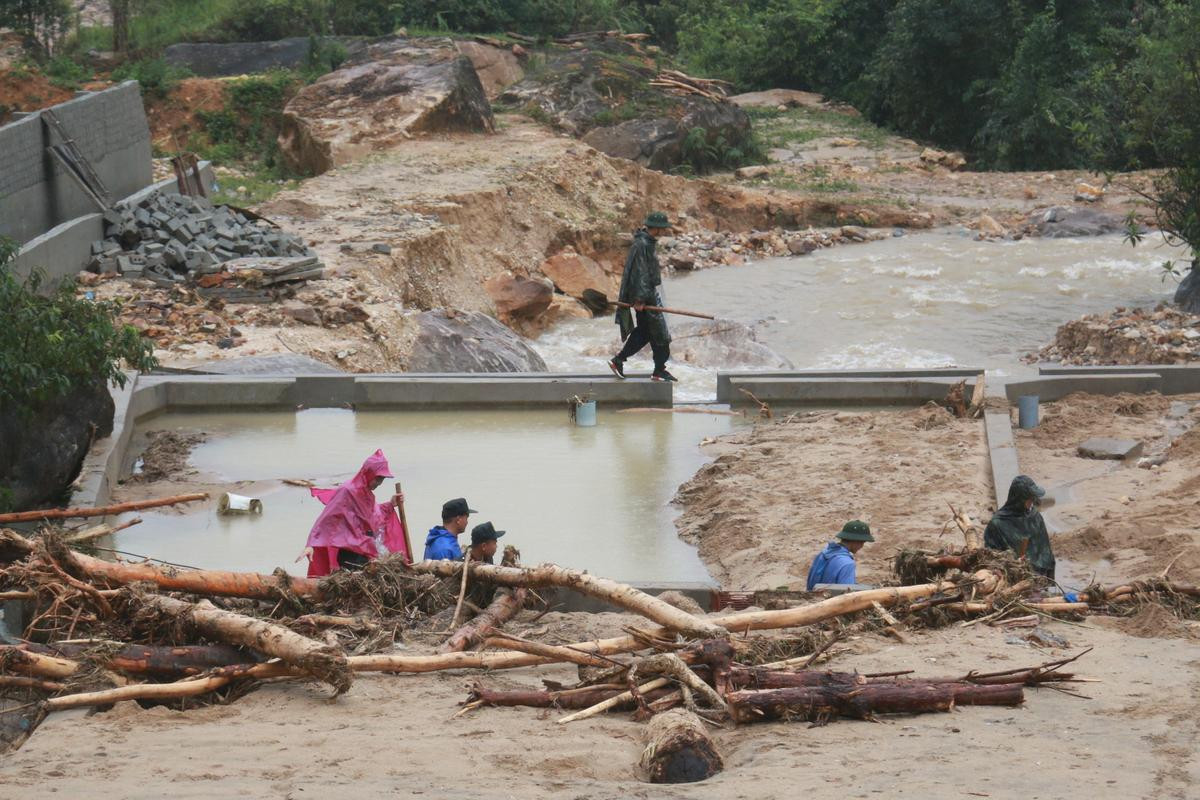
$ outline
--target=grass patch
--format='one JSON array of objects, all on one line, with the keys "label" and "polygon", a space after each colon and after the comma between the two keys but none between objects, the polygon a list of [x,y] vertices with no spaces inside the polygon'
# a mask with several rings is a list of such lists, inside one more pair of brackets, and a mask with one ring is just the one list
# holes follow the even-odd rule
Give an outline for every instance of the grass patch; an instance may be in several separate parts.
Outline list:
[{"label": "grass patch", "polygon": [[824,110],[799,107],[781,111],[777,109],[748,109],[754,128],[766,148],[790,148],[823,138],[844,137],[855,138],[871,149],[882,149],[887,143],[889,132],[860,117]]},{"label": "grass patch", "polygon": [[[236,177],[228,175],[218,179],[219,190],[212,195],[212,201],[217,204],[227,204],[244,207],[261,203],[271,199],[280,191],[294,188],[299,185],[299,178],[276,168],[258,164],[256,168],[247,170],[243,166],[243,174]],[[244,187],[246,191],[242,192],[237,190]]]},{"label": "grass patch", "polygon": [[130,45],[137,50],[156,52],[174,43],[194,40],[231,16],[240,5],[240,0],[157,0],[147,5],[142,12],[134,16],[130,23]]}]

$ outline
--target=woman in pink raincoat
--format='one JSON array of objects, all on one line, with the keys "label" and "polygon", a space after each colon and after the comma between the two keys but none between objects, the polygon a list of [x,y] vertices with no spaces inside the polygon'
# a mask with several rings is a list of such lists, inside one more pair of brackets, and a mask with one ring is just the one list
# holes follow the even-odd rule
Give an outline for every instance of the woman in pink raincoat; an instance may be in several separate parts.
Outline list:
[{"label": "woman in pink raincoat", "polygon": [[390,553],[401,553],[408,562],[412,554],[407,552],[405,531],[394,509],[404,502],[400,493],[386,503],[378,503],[373,492],[387,478],[393,477],[382,451],[378,450],[367,458],[355,476],[335,489],[311,489],[311,494],[326,505],[311,530],[302,558],[308,557],[308,577],[322,577],[338,569],[360,569],[370,560],[379,557],[379,542]]}]

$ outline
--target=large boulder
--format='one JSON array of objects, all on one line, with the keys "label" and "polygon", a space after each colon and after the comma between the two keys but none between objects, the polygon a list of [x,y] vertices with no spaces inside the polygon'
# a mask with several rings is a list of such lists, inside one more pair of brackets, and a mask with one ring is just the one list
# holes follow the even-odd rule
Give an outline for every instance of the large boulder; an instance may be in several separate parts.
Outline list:
[{"label": "large boulder", "polygon": [[542,358],[518,335],[482,312],[459,312],[441,308],[416,314],[411,321],[414,328],[411,350],[407,360],[407,371],[420,373],[461,372],[473,373],[488,372],[544,372],[548,369]]},{"label": "large boulder", "polygon": [[744,324],[725,319],[670,324],[672,358],[700,367],[711,369],[790,369],[794,366],[789,360],[758,341],[754,329]]},{"label": "large boulder", "polygon": [[560,292],[578,300],[583,298],[584,291],[588,289],[596,290],[610,296],[614,295],[618,287],[616,279],[597,262],[568,248],[543,262],[539,270],[549,279]]},{"label": "large boulder", "polygon": [[521,319],[531,319],[540,315],[550,307],[553,297],[553,286],[545,280],[514,275],[507,271],[485,281],[485,288],[501,318],[506,320]]},{"label": "large boulder", "polygon": [[686,163],[683,141],[695,127],[703,129],[709,145],[728,149],[745,147],[750,141],[751,127],[747,113],[731,102],[689,94],[680,95],[650,84],[659,73],[655,60],[629,43],[606,38],[578,49],[548,49],[545,66],[501,94],[498,101],[543,119],[609,155],[631,160],[663,172]]},{"label": "large boulder", "polygon": [[92,441],[111,435],[115,406],[111,395],[103,381],[76,390],[59,399],[42,405],[30,416],[13,413],[0,414],[0,503],[18,509],[43,507],[61,500],[67,487],[75,478]]},{"label": "large boulder", "polygon": [[495,98],[502,91],[525,78],[525,72],[518,57],[510,50],[475,41],[459,41],[454,42],[456,49],[470,60],[489,99]]},{"label": "large boulder", "polygon": [[1101,211],[1090,208],[1057,206],[1033,212],[1028,219],[1028,226],[1032,234],[1050,238],[1057,238],[1095,236],[1123,231],[1127,226],[1125,218],[1119,214]]},{"label": "large boulder", "polygon": [[455,131],[490,132],[494,127],[492,110],[470,59],[459,53],[449,39],[425,39],[389,38],[371,43],[362,55],[299,91],[284,108],[279,143],[283,156],[292,168],[317,174],[377,151],[389,149],[418,133]]}]

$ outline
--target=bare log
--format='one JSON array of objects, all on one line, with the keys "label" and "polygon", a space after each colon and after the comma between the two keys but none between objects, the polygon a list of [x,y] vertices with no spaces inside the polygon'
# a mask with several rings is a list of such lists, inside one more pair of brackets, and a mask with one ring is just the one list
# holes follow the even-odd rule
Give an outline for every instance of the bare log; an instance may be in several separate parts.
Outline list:
[{"label": "bare log", "polygon": [[485,641],[485,647],[514,650],[547,658],[587,666],[606,668],[613,666],[613,661],[569,647],[557,646],[504,636],[496,636]]},{"label": "bare log", "polygon": [[722,771],[723,761],[714,743],[707,733],[701,720],[693,713],[680,709],[673,709],[652,717],[646,728],[645,735],[646,744],[639,761],[639,771],[643,780],[653,783],[684,783],[702,781]]},{"label": "bare log", "polygon": [[66,684],[59,682],[45,680],[33,677],[21,676],[0,675],[0,688],[20,688],[35,689],[50,692],[62,691],[66,688]]},{"label": "bare log", "polygon": [[70,678],[79,668],[79,663],[69,659],[26,651],[19,646],[4,645],[0,647],[0,671],[7,673],[15,673],[45,678],[57,679]]},{"label": "bare log", "polygon": [[[162,646],[149,645],[128,645],[107,655],[103,663],[110,669],[133,674],[150,674],[162,676],[193,676],[216,667],[256,662],[259,658],[238,648],[225,645]],[[65,643],[49,645],[30,643],[25,643],[17,647],[28,652],[75,660],[96,649],[96,643]]]},{"label": "bare log", "polygon": [[100,507],[85,508],[48,509],[0,514],[0,524],[52,519],[77,518],[99,516],[107,516],[131,511],[205,500],[210,496],[206,493],[193,493],[168,497],[123,503]]},{"label": "bare log", "polygon": [[350,687],[351,675],[345,656],[335,648],[309,639],[279,625],[217,608],[206,600],[193,604],[165,596],[154,595],[143,598],[146,605],[160,612],[190,623],[209,637],[225,642],[245,646],[279,659],[298,670],[328,683],[340,694]]},{"label": "bare log", "polygon": [[870,719],[882,714],[947,712],[955,705],[994,705],[1015,706],[1023,702],[1023,688],[1020,684],[983,685],[960,683],[922,683],[908,681],[845,687],[831,686],[782,688],[733,692],[726,696],[732,718],[739,723],[773,719],[787,719],[823,722],[839,717]]},{"label": "bare log", "polygon": [[437,649],[437,653],[460,652],[480,643],[493,629],[502,627],[504,623],[512,619],[524,606],[528,590],[520,587],[511,591],[499,591],[492,603],[475,617],[460,628],[444,643]]},{"label": "bare log", "polygon": [[[472,578],[504,586],[534,588],[551,586],[570,589],[644,616],[666,627],[696,638],[721,638],[727,635],[719,626],[676,608],[665,602],[624,584],[551,564],[525,568],[473,564],[469,567]],[[458,576],[464,564],[448,561],[425,561],[413,565],[413,571],[445,577]]]},{"label": "bare log", "polygon": [[136,517],[123,523],[114,525],[103,524],[75,532],[66,537],[66,541],[70,544],[89,541],[124,530],[142,523],[142,518]]},{"label": "bare log", "polygon": [[[574,690],[496,690],[473,686],[465,704],[490,706],[552,708],[567,710],[585,709],[599,703],[624,694],[626,698],[612,708],[630,708],[635,700],[618,686],[605,685]],[[660,688],[647,693],[645,697],[657,700],[672,692],[671,688]]]},{"label": "bare log", "polygon": [[42,707],[49,712],[81,707],[107,705],[120,701],[149,699],[168,700],[196,696],[221,688],[235,679],[228,677],[211,676],[168,683],[143,683],[106,690],[68,695],[47,699]]}]

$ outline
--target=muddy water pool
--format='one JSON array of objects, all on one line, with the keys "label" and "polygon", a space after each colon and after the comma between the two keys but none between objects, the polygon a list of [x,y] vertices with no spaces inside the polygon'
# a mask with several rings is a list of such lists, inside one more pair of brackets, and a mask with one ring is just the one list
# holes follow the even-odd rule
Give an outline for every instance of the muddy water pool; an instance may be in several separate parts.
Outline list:
[{"label": "muddy water pool", "polygon": [[[628,581],[701,581],[709,578],[693,547],[678,539],[673,522],[678,512],[669,504],[677,488],[707,460],[698,447],[703,438],[727,433],[745,422],[730,416],[600,410],[596,427],[576,428],[563,411],[358,411],[320,408],[294,412],[166,413],[141,423],[130,453],[140,452],[151,430],[204,431],[208,439],[193,451],[189,462],[198,472],[186,480],[212,488],[213,499],[183,511],[138,512],[145,522],[117,534],[113,548],[195,567],[265,571],[281,566],[301,575],[304,567],[294,562],[321,507],[305,488],[282,483],[284,478],[313,480],[318,486],[334,486],[352,476],[366,456],[381,447],[404,490],[413,544],[419,555],[427,530],[439,521],[442,502],[463,495],[479,513],[471,518],[472,525],[489,520],[508,533],[500,543],[517,545],[525,563],[553,562]],[[223,490],[260,497],[265,509],[261,516],[218,516],[215,499]],[[376,492],[381,501],[390,496],[390,480]],[[172,493],[162,485],[151,494]]]}]

